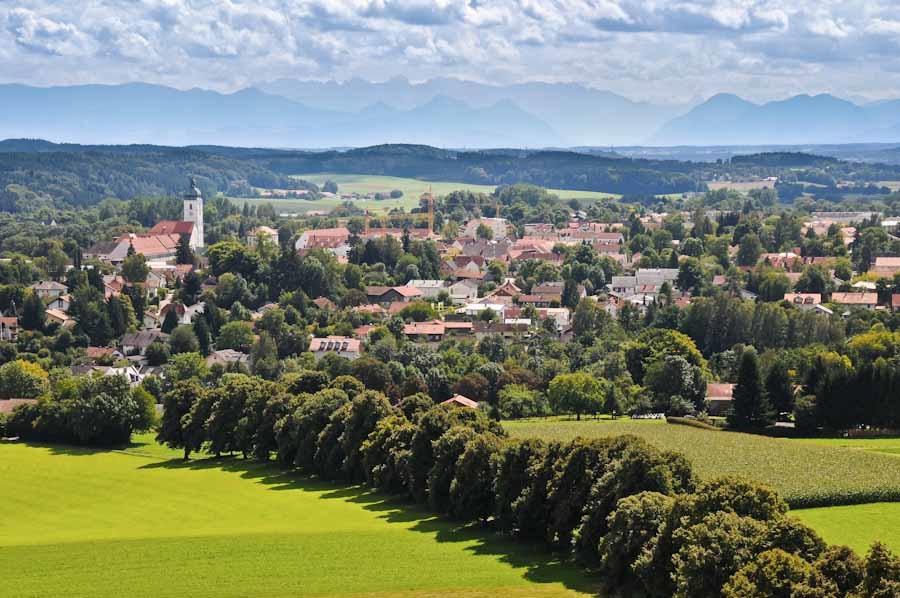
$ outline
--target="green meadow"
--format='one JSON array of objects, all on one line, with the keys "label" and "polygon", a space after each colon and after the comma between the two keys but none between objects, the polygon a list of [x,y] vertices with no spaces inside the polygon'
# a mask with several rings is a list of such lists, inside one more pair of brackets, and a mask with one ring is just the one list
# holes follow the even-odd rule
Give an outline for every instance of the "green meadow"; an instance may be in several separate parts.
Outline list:
[{"label": "green meadow", "polygon": [[829,543],[847,545],[853,548],[862,555],[866,552],[874,541],[880,541],[896,552],[900,552],[900,503],[874,503],[867,504],[796,510],[793,514],[812,527]]},{"label": "green meadow", "polygon": [[[365,195],[371,193],[389,193],[397,188],[404,193],[400,199],[370,200],[357,200],[357,204],[374,212],[382,212],[397,208],[408,210],[418,206],[420,196],[430,190],[435,196],[442,196],[457,190],[466,190],[491,194],[495,190],[496,186],[440,181],[427,181],[411,178],[373,175],[326,173],[313,173],[296,176],[321,186],[329,179],[338,184],[339,192]],[[286,212],[299,213],[311,211],[327,211],[341,204],[343,200],[336,198],[324,198],[312,201],[293,199],[249,199],[235,198],[238,203],[246,202],[251,204],[270,203],[274,206],[277,212]],[[573,199],[594,200],[619,196],[613,194],[588,191],[548,189],[564,200]]]},{"label": "green meadow", "polygon": [[681,452],[689,458],[698,474],[703,478],[727,475],[736,475],[758,480],[777,488],[793,508],[886,501],[900,501],[900,457],[890,454],[900,448],[900,440],[848,441],[841,439],[815,440],[786,439],[723,431],[711,431],[667,423],[661,420],[602,419],[577,421],[553,418],[544,420],[505,422],[504,426],[514,436],[566,440],[577,436],[599,437],[623,434],[633,434],[642,437],[661,449]]},{"label": "green meadow", "polygon": [[5,512],[0,530],[0,561],[3,567],[1,595],[13,597],[102,597],[361,596],[377,598],[419,596],[474,598],[501,596],[562,597],[592,595],[596,581],[533,547],[513,544],[475,527],[461,527],[359,487],[346,488],[291,476],[271,466],[251,463],[235,458],[181,462],[177,452],[158,447],[145,435],[127,449],[107,451],[0,443],[0,498]]}]

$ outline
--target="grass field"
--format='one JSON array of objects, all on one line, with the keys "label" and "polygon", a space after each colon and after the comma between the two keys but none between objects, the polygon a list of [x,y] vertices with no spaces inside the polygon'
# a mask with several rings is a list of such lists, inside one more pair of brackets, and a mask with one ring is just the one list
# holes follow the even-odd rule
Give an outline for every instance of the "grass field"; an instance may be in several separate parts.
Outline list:
[{"label": "grass field", "polygon": [[[388,193],[396,188],[404,193],[402,198],[376,201],[372,200],[357,201],[359,205],[367,207],[372,210],[388,211],[394,208],[410,209],[418,206],[420,196],[430,189],[435,196],[442,196],[456,190],[469,190],[475,192],[492,193],[496,187],[492,185],[483,185],[453,182],[433,182],[409,178],[386,176],[353,174],[315,173],[296,176],[321,186],[328,180],[334,180],[338,185],[339,191],[343,193],[357,193],[363,195],[371,193]],[[332,209],[343,202],[338,198],[327,198],[311,201],[291,199],[244,199],[236,198],[235,202],[262,203],[272,203],[278,213],[297,213]],[[620,196],[608,193],[585,191],[548,189],[563,200],[574,199],[593,200]]]},{"label": "grass field", "polygon": [[876,539],[884,543],[895,552],[900,552],[900,503],[874,503],[869,504],[797,510],[793,514],[818,531],[828,543],[848,545],[861,554],[865,553]]},{"label": "grass field", "polygon": [[[576,421],[551,419],[503,423],[513,436],[570,439],[577,436],[598,437],[622,434],[634,434],[642,437],[661,449],[679,451],[688,457],[701,477],[707,478],[723,475],[738,475],[767,483],[778,489],[793,507],[900,500],[900,458],[883,452],[900,452],[900,440],[871,441],[817,440],[790,440],[738,433],[710,431],[666,423],[660,420],[640,421],[622,419],[614,421],[608,419]],[[859,450],[859,446],[867,446],[875,450]]]},{"label": "grass field", "polygon": [[531,547],[512,544],[477,529],[458,527],[359,488],[342,488],[289,476],[271,466],[255,465],[239,460],[179,462],[177,453],[154,445],[146,437],[127,450],[106,451],[0,444],[0,500],[4,514],[0,528],[1,596],[40,597],[278,596],[454,597],[533,596],[545,597],[580,596],[595,589],[594,581]]}]

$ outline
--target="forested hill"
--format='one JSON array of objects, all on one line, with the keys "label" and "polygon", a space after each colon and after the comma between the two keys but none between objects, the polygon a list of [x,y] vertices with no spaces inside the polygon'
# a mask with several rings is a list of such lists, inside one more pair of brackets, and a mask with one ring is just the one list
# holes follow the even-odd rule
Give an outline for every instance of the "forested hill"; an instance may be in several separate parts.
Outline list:
[{"label": "forested hill", "polygon": [[146,145],[100,146],[58,145],[39,140],[7,140],[0,143],[0,189],[14,183],[74,204],[89,204],[110,196],[125,199],[142,195],[163,195],[181,191],[189,174],[195,176],[204,193],[224,192],[233,195],[245,195],[250,187],[279,188],[307,188],[307,184],[289,175],[319,172],[379,174],[435,180],[496,185],[526,182],[546,187],[642,194],[658,194],[702,190],[704,186],[691,163],[612,158],[569,152],[525,152],[517,150],[478,152],[457,152],[424,146],[386,145],[344,151],[308,152],[210,146],[179,148]]},{"label": "forested hill", "polygon": [[91,204],[110,196],[126,200],[138,196],[156,196],[180,193],[188,176],[194,176],[207,197],[219,192],[234,196],[251,196],[257,188],[316,189],[301,178],[305,174],[325,172],[399,176],[428,180],[490,185],[529,183],[543,187],[606,192],[628,195],[654,195],[707,190],[704,182],[734,175],[781,176],[801,165],[831,177],[865,176],[869,180],[900,180],[900,167],[856,164],[801,154],[763,154],[741,157],[718,164],[650,159],[640,159],[562,151],[499,149],[483,151],[456,151],[418,145],[384,145],[341,151],[316,152],[215,146],[173,147],[146,145],[101,146],[59,145],[40,140],[0,140],[0,194],[10,184],[18,184],[59,201],[74,204]]}]

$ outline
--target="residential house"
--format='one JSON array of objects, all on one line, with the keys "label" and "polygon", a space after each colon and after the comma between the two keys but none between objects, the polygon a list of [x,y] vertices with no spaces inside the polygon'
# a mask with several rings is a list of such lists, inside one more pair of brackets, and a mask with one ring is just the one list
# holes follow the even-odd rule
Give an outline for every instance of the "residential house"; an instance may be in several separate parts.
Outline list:
[{"label": "residential house", "polygon": [[206,360],[207,366],[219,365],[226,368],[235,363],[244,365],[249,367],[250,363],[250,355],[231,349],[222,349],[210,353]]},{"label": "residential house", "polygon": [[709,415],[722,416],[727,414],[731,409],[734,384],[726,383],[708,383],[707,386],[706,396],[707,408]]},{"label": "residential house", "polygon": [[443,405],[447,405],[466,408],[477,409],[479,403],[462,395],[458,394],[440,403]]},{"label": "residential house", "polygon": [[784,295],[783,300],[805,310],[811,310],[815,308],[815,306],[820,305],[822,301],[822,297],[820,293],[788,293]]},{"label": "residential house", "polygon": [[47,308],[55,309],[64,312],[68,312],[69,308],[71,304],[72,297],[67,293],[58,296],[47,303]]},{"label": "residential house", "polygon": [[122,353],[126,355],[145,355],[148,347],[155,342],[165,343],[168,339],[168,335],[157,329],[151,329],[125,334],[120,343]]},{"label": "residential house", "polygon": [[420,291],[422,298],[429,300],[435,300],[440,293],[447,290],[447,284],[442,280],[426,280],[418,279],[407,282],[406,286],[409,287],[414,288]]},{"label": "residential house", "polygon": [[873,292],[854,293],[840,292],[836,292],[832,294],[831,301],[832,303],[846,307],[855,307],[867,309],[875,309],[878,304],[878,294]]},{"label": "residential house", "polygon": [[333,250],[347,244],[350,237],[350,231],[345,227],[335,227],[337,228],[317,229],[307,230],[302,233],[295,243],[295,247],[298,251],[303,250],[317,248],[321,248]]},{"label": "residential house", "polygon": [[412,322],[404,326],[404,333],[408,339],[427,342],[439,342],[448,336],[466,336],[471,334],[473,330],[473,323],[464,321],[451,321],[434,320],[423,322]]},{"label": "residential house", "polygon": [[561,295],[537,294],[523,294],[516,297],[516,302],[520,305],[531,305],[538,308],[548,308],[561,305]]},{"label": "residential house", "polygon": [[204,313],[205,309],[205,302],[199,302],[192,305],[188,306],[180,302],[170,302],[164,304],[159,311],[159,320],[163,322],[166,316],[169,311],[174,311],[178,318],[178,324],[183,325],[191,324],[195,317]]},{"label": "residential house", "polygon": [[314,355],[316,360],[320,359],[326,354],[332,353],[350,360],[354,360],[360,357],[362,344],[360,340],[348,337],[338,336],[330,336],[322,338],[313,338],[310,343],[309,350]]},{"label": "residential house", "polygon": [[15,342],[18,337],[19,327],[18,318],[13,316],[11,317],[0,317],[0,341]]},{"label": "residential house", "polygon": [[52,300],[64,294],[68,293],[68,289],[65,285],[55,281],[46,281],[42,280],[27,287],[30,289],[39,297],[45,300]]},{"label": "residential house", "polygon": [[131,387],[135,387],[141,384],[146,376],[136,365],[130,365],[119,367],[96,365],[75,365],[70,368],[73,375],[90,375],[99,374],[103,376],[121,376],[125,378]]},{"label": "residential house", "polygon": [[85,357],[91,361],[95,361],[106,359],[120,359],[124,357],[122,353],[111,347],[94,347],[90,346],[85,348]]},{"label": "residential house", "polygon": [[246,237],[245,241],[250,247],[255,247],[261,238],[277,246],[279,241],[278,236],[278,232],[276,229],[266,226],[257,226],[252,229]]},{"label": "residential house", "polygon": [[335,304],[330,300],[323,296],[315,299],[311,302],[319,309],[325,311],[335,311],[337,308]]},{"label": "residential house", "polygon": [[507,229],[508,223],[505,218],[476,218],[468,221],[460,234],[464,237],[473,238],[478,238],[477,234],[478,229],[482,224],[492,231],[492,239],[500,241],[507,238]]},{"label": "residential house", "polygon": [[46,322],[53,324],[57,324],[64,328],[70,328],[74,327],[76,323],[74,319],[66,313],[56,309],[45,309]]},{"label": "residential house", "polygon": [[477,280],[468,279],[464,280],[460,280],[448,287],[448,292],[450,296],[451,303],[456,304],[464,304],[473,301],[477,298],[479,284]]},{"label": "residential house", "polygon": [[14,409],[22,405],[30,405],[35,404],[39,401],[36,399],[20,399],[13,398],[9,399],[0,399],[0,414],[7,415],[12,413]]},{"label": "residential house", "polygon": [[365,291],[369,302],[385,305],[395,302],[409,302],[420,298],[424,295],[420,290],[414,287],[404,286],[387,287],[385,286],[368,286]]},{"label": "residential house", "polygon": [[890,278],[900,271],[900,257],[876,257],[868,272],[875,274],[881,277],[885,277]]},{"label": "residential house", "polygon": [[496,314],[501,319],[504,317],[505,311],[508,307],[506,304],[497,302],[478,302],[467,304],[457,310],[458,315],[459,313],[472,318],[477,317],[485,311],[490,310]]}]

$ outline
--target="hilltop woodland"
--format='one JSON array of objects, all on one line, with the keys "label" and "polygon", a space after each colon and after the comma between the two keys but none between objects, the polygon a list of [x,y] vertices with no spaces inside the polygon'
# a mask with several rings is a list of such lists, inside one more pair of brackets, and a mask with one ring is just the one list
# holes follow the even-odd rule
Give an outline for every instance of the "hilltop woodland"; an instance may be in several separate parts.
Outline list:
[{"label": "hilltop woodland", "polygon": [[[900,428],[900,318],[890,309],[838,308],[827,299],[858,281],[874,281],[882,306],[900,291],[900,277],[879,278],[868,271],[874,257],[900,255],[900,243],[873,217],[854,222],[855,238],[845,240],[836,224],[821,235],[803,226],[811,208],[872,210],[896,217],[899,196],[888,193],[858,194],[836,201],[807,195],[787,200],[778,189],[709,192],[675,197],[633,196],[624,201],[565,202],[530,184],[501,185],[493,194],[453,192],[435,202],[435,233],[452,240],[472,217],[501,215],[521,238],[529,222],[565,227],[579,209],[590,222],[620,223],[635,268],[676,268],[678,274],[644,310],[626,301],[612,313],[606,309],[610,282],[624,266],[587,244],[554,246],[555,261],[530,259],[488,263],[478,296],[489,293],[507,276],[525,293],[546,282],[562,283],[560,306],[571,309],[571,329],[564,332],[530,306],[521,310],[534,324],[522,337],[448,338],[435,345],[416,343],[404,333],[405,324],[437,318],[448,297],[413,303],[386,319],[356,307],[368,302],[365,287],[402,285],[411,280],[443,278],[438,243],[411,235],[362,239],[363,219],[354,205],[343,205],[327,216],[282,220],[269,205],[241,208],[220,195],[207,199],[205,256],[180,247],[177,262],[197,267],[174,284],[174,299],[187,307],[204,301],[205,309],[189,325],[163,321],[169,337],[147,348],[147,362],[161,369],[131,389],[122,378],[75,376],[72,365],[128,365],[110,356],[89,359],[86,348],[118,347],[122,335],[144,327],[141,315],[166,294],[146,292],[147,265],[140,254],[129,255],[122,267],[123,293],[105,298],[103,277],[112,267],[82,258],[89,244],[181,215],[179,197],[109,196],[114,186],[76,193],[35,173],[36,183],[14,169],[0,220],[0,312],[18,317],[21,329],[15,342],[0,341],[0,397],[40,399],[13,412],[0,431],[32,440],[106,446],[121,444],[136,430],[155,429],[161,442],[191,455],[236,453],[332,480],[361,483],[420,502],[437,513],[541,544],[601,571],[611,590],[625,596],[769,596],[776,586],[784,596],[893,596],[900,587],[900,561],[877,544],[864,559],[841,547],[827,547],[813,531],[787,516],[785,502],[771,488],[732,479],[699,481],[687,460],[630,437],[563,443],[509,440],[497,420],[551,414],[574,416],[661,413],[707,420],[707,382],[734,383],[733,405],[725,423],[733,429],[763,432],[780,419],[809,434]],[[345,217],[351,234],[346,263],[324,249],[295,252],[294,242],[303,230],[336,226]],[[350,336],[362,325],[370,325],[363,355],[352,361],[332,353],[317,359],[308,351],[311,337]],[[72,328],[48,319],[43,301],[28,286],[48,278],[64,283],[71,298]],[[120,160],[100,152],[0,157],[35,165],[46,159],[48,173],[69,159]],[[821,294],[831,314],[803,309],[782,298],[791,291]],[[207,366],[206,356],[226,348],[250,355],[246,362]],[[798,248],[802,258],[787,271],[761,256]],[[261,224],[277,229],[277,241],[245,242],[248,232]],[[479,402],[478,410],[436,405],[457,393]],[[397,213],[371,224],[413,228],[423,224]],[[768,172],[771,167],[761,160],[746,167]],[[154,403],[163,404],[162,421],[155,421]],[[645,225],[651,212],[659,217],[658,227]]]}]

